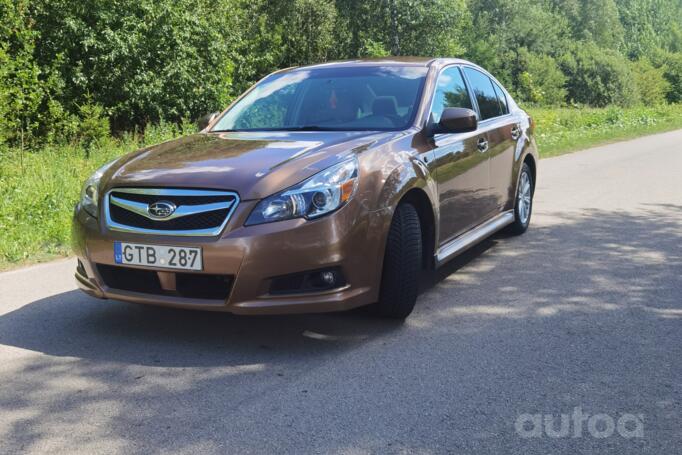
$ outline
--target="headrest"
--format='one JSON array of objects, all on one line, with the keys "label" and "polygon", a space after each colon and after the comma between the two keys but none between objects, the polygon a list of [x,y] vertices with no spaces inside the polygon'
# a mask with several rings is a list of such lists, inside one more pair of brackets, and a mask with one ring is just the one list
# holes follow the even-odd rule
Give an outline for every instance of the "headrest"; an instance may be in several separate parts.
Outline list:
[{"label": "headrest", "polygon": [[398,115],[397,110],[397,102],[394,96],[381,96],[374,99],[372,106],[372,112],[374,115],[389,116],[394,116]]}]

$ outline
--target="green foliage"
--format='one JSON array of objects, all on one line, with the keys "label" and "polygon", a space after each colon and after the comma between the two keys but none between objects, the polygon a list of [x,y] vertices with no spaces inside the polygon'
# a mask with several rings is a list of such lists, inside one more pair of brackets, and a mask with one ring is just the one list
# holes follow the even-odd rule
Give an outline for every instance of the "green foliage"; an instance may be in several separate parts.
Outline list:
[{"label": "green foliage", "polygon": [[333,32],[337,13],[333,0],[292,0],[289,5],[288,2],[277,2],[277,4],[286,8],[282,23],[284,52],[283,66],[291,66],[314,63],[327,60],[330,50],[334,43]]},{"label": "green foliage", "polygon": [[378,58],[390,56],[390,52],[385,48],[383,44],[374,41],[369,39],[364,42],[362,47],[359,52],[359,56],[369,58]]},{"label": "green foliage", "polygon": [[625,32],[624,48],[627,55],[632,58],[646,57],[651,58],[661,49],[674,52],[682,52],[682,9],[679,2],[673,2],[665,0],[618,0],[617,4],[621,22]]},{"label": "green foliage", "polygon": [[0,143],[19,144],[23,140],[27,147],[93,141],[91,132],[98,122],[90,122],[92,113],[81,112],[81,107],[90,104],[102,107],[96,116],[108,118],[112,132],[143,131],[148,125],[162,122],[179,123],[222,108],[257,80],[276,69],[336,59],[406,55],[466,57],[488,69],[522,100],[539,106],[572,103],[603,106],[613,103],[626,106],[639,102],[660,103],[662,90],[668,103],[681,101],[682,4],[677,0],[282,0],[0,0]]},{"label": "green foliage", "polygon": [[659,57],[659,61],[663,69],[663,75],[670,85],[670,88],[667,94],[667,100],[671,103],[678,103],[682,102],[682,52],[676,53],[665,53]]},{"label": "green foliage", "polygon": [[565,88],[566,78],[559,68],[557,62],[552,57],[545,55],[538,55],[530,53],[522,48],[519,53],[520,65],[523,70],[518,76],[517,91],[521,100],[527,101],[535,104],[548,105],[559,105],[565,100],[566,92]]},{"label": "green foliage", "polygon": [[466,32],[470,30],[471,20],[465,0],[396,0],[388,2],[389,8],[388,15],[391,33],[399,38],[390,40],[392,53],[396,55],[449,56],[461,55],[464,51],[463,38]]},{"label": "green foliage", "polygon": [[28,2],[21,0],[0,0],[0,99],[2,103],[0,121],[0,137],[13,138],[17,142],[26,137],[30,137],[31,132],[37,128],[36,119],[42,101],[45,95],[45,87],[39,78],[40,69],[33,59],[35,41],[37,34],[29,25],[29,19],[27,14]]},{"label": "green foliage", "polygon": [[81,143],[85,150],[88,156],[92,147],[98,145],[108,137],[109,133],[109,119],[105,117],[103,108],[96,104],[89,103],[79,106],[79,110],[80,120],[77,133]]},{"label": "green foliage", "polygon": [[577,45],[573,53],[565,55],[560,59],[560,66],[567,78],[567,85],[568,97],[571,102],[601,107],[613,104],[621,106],[631,106],[639,101],[635,80],[628,61],[621,55],[614,51],[599,48],[593,43],[583,43]]},{"label": "green foliage", "polygon": [[615,0],[553,0],[556,9],[567,19],[572,31],[573,39],[592,42],[601,48],[617,50],[622,44],[624,39],[624,30],[619,15],[619,11]]},{"label": "green foliage", "polygon": [[546,157],[558,155],[573,150],[581,149],[596,145],[663,131],[682,128],[682,105],[660,105],[653,107],[643,107],[627,108],[611,107],[602,109],[592,108],[563,108],[559,109],[537,108],[532,108],[528,111],[537,124],[536,139],[542,156]]},{"label": "green foliage", "polygon": [[216,10],[229,11],[235,7],[234,2],[227,0],[210,1],[170,0],[36,0],[33,4],[32,16],[41,29],[35,44],[35,59],[40,66],[53,68],[66,83],[60,93],[54,96],[74,114],[89,96],[105,109],[116,129],[144,126],[162,119],[177,121],[186,116],[196,117],[207,110],[222,107],[231,95],[231,76],[230,53],[236,30],[229,14],[216,14]]},{"label": "green foliage", "polygon": [[[570,27],[565,17],[561,16],[546,4],[535,0],[481,0],[471,4],[474,33],[468,34],[471,38],[465,56],[489,70],[506,86],[514,92],[533,98],[530,91],[537,90],[528,84],[538,84],[538,78],[547,78],[551,75],[531,74],[527,66],[529,62],[528,55],[556,57],[566,52],[570,41]],[[542,86],[539,90],[547,89]]]},{"label": "green foliage", "polygon": [[341,46],[343,54],[335,54],[336,58],[351,58],[359,56],[383,56],[388,53],[393,55],[432,56],[452,56],[461,55],[464,51],[464,36],[471,26],[471,17],[465,0],[336,0],[338,11],[337,41]]},{"label": "green foliage", "polygon": [[126,133],[121,139],[104,138],[91,147],[90,156],[86,156],[79,145],[45,146],[39,153],[22,151],[18,149],[0,150],[0,191],[4,197],[0,208],[0,266],[32,258],[68,254],[71,218],[74,206],[78,200],[83,182],[95,169],[119,156],[143,146],[160,142],[192,131],[179,129],[177,125],[164,124],[159,127],[148,127],[144,136]]},{"label": "green foliage", "polygon": [[667,95],[671,89],[671,84],[666,80],[664,69],[655,67],[646,59],[642,59],[632,63],[632,69],[640,100],[643,104],[651,106],[665,103]]}]

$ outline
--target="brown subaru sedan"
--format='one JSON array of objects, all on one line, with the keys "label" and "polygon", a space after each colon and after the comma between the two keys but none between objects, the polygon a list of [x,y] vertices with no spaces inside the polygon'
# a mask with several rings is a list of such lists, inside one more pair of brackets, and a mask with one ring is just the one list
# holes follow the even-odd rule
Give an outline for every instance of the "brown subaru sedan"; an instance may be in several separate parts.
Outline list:
[{"label": "brown subaru sedan", "polygon": [[132,302],[246,314],[263,314],[336,311],[370,304],[378,314],[404,319],[415,307],[420,271],[435,268],[500,229],[519,235],[529,227],[538,159],[531,120],[496,79],[477,65],[458,59],[383,59],[330,63],[284,70],[267,76],[211,121],[200,133],[139,150],[102,167],[85,183],[73,222],[73,245],[79,259],[76,274],[78,285],[91,296]]}]

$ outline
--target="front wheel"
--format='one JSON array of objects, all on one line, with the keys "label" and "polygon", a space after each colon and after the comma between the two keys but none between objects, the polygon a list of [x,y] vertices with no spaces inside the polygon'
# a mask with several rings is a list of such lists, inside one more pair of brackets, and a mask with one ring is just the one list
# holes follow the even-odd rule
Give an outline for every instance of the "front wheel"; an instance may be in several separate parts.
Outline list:
[{"label": "front wheel", "polygon": [[404,319],[412,312],[417,298],[422,258],[422,234],[419,216],[414,206],[407,203],[399,205],[394,214],[389,231],[384,259],[379,301],[373,305],[375,312],[380,316],[397,319]]},{"label": "front wheel", "polygon": [[529,227],[532,212],[533,202],[533,178],[530,168],[527,163],[523,163],[516,195],[514,212],[515,218],[514,222],[509,226],[508,230],[511,234],[520,235],[524,233]]}]

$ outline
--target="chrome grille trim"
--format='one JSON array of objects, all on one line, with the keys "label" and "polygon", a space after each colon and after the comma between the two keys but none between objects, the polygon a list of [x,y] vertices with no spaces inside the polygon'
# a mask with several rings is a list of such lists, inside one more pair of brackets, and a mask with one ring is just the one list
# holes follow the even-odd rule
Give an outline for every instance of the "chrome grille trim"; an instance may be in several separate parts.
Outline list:
[{"label": "chrome grille trim", "polygon": [[150,215],[148,211],[149,204],[122,199],[111,195],[110,198],[110,203],[147,218],[158,221],[164,221],[200,213],[224,209],[229,209],[234,203],[234,201],[196,205],[181,205],[169,216],[161,219]]},{"label": "chrome grille trim", "polygon": [[[217,236],[223,231],[240,202],[238,194],[230,191],[154,188],[112,188],[104,195],[103,206],[107,229],[122,232],[174,236]],[[118,223],[111,218],[110,205],[115,205],[136,214],[158,222],[176,219],[182,217],[220,210],[230,209],[221,225],[213,228],[188,230],[163,230],[142,228]],[[148,204],[119,198],[111,195],[111,193],[137,194],[155,196],[190,196],[194,197],[209,196],[228,196],[234,199],[231,201],[193,205],[179,205],[172,215],[162,220],[151,216],[147,212]]]}]

